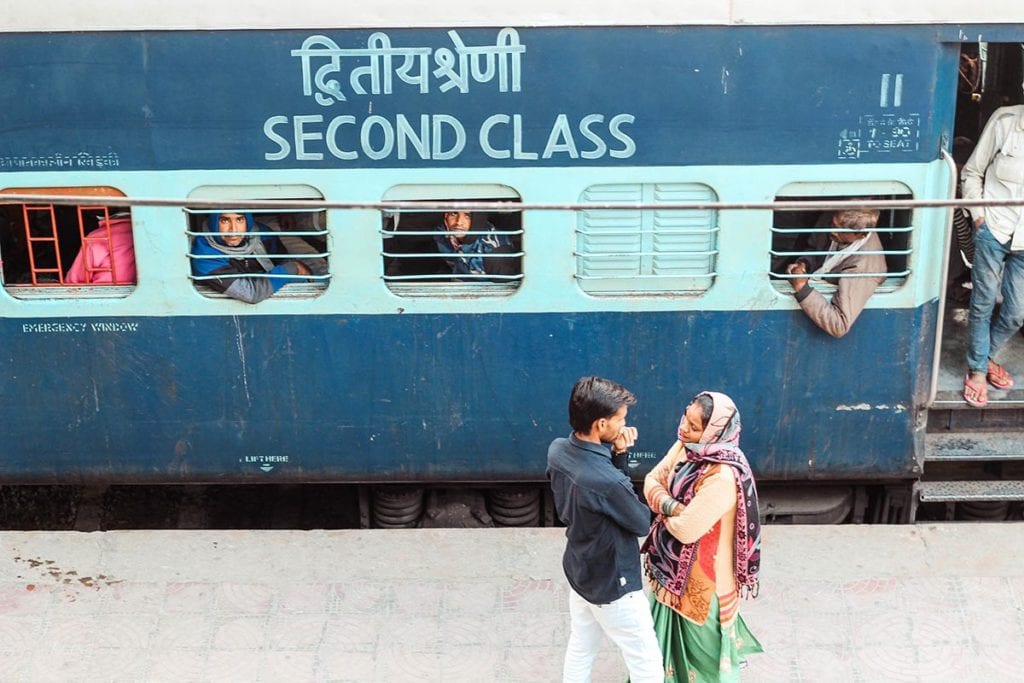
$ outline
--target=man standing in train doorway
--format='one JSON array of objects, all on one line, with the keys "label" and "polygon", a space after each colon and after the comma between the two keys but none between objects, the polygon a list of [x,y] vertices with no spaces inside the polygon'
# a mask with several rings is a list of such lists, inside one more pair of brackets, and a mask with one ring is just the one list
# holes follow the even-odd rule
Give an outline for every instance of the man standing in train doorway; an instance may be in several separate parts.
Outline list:
[{"label": "man standing in train doorway", "polygon": [[570,585],[569,598],[571,629],[564,661],[563,683],[585,683],[591,680],[592,667],[600,646],[602,631],[618,646],[626,662],[631,683],[664,683],[664,670],[648,602],[643,592],[638,538],[648,532],[651,512],[638,497],[624,471],[628,454],[637,437],[637,428],[626,426],[628,407],[636,403],[635,395],[621,385],[599,377],[583,377],[575,383],[569,401],[569,421],[574,433],[554,440],[549,447],[547,471],[558,516],[567,525],[563,569]]},{"label": "man standing in train doorway", "polygon": [[[975,226],[971,300],[968,319],[969,342],[967,351],[968,373],[964,381],[963,399],[972,407],[984,408],[988,402],[988,385],[1006,391],[1014,386],[1013,376],[993,359],[1024,322],[1024,209],[1020,206],[990,206],[971,208]],[[1024,195],[1024,104],[997,108],[986,125],[976,147],[962,170],[962,196],[968,199],[1021,199]],[[994,316],[997,293],[1001,290],[1003,300],[998,314]]]}]

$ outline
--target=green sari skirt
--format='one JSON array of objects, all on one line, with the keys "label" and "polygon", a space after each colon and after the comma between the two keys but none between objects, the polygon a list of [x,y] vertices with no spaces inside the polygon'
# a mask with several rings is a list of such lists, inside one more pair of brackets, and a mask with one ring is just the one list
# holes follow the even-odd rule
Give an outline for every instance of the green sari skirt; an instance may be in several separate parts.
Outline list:
[{"label": "green sari skirt", "polygon": [[762,652],[762,646],[752,634],[739,614],[728,627],[721,627],[719,620],[719,605],[717,597],[712,601],[708,617],[704,625],[695,624],[668,607],[651,597],[651,606],[655,629],[663,656],[666,683],[710,683],[739,681],[740,664],[746,655]]}]

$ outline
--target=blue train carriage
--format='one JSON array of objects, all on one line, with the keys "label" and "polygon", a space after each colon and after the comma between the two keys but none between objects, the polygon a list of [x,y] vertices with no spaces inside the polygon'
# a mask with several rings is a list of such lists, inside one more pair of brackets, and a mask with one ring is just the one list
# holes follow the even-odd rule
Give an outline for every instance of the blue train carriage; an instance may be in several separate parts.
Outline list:
[{"label": "blue train carriage", "polygon": [[[936,398],[949,211],[905,202],[953,196],[954,170],[943,154],[953,136],[960,46],[984,36],[1006,43],[1023,39],[1017,24],[955,25],[952,2],[911,2],[870,19],[795,4],[770,11],[731,2],[669,9],[644,1],[623,9],[479,8],[463,2],[445,3],[413,29],[406,11],[302,3],[241,19],[185,1],[130,9],[116,18],[66,3],[67,13],[18,2],[0,48],[5,123],[0,132],[3,369],[0,398],[7,412],[0,478],[8,482],[337,482],[431,486],[542,483],[547,442],[566,432],[565,403],[572,381],[591,372],[622,380],[640,395],[634,421],[643,436],[630,467],[639,479],[671,444],[678,415],[696,390],[715,387],[734,395],[745,416],[744,444],[762,481],[801,485],[800,501],[826,490],[824,515],[863,514],[864,492],[908,492],[922,472],[925,411]],[[815,232],[821,201],[900,200],[879,222],[888,265],[885,280],[847,336],[831,339],[801,315],[783,270],[801,236]],[[310,266],[257,304],[232,299],[196,267],[211,213],[252,213],[273,265],[299,259]],[[444,208],[475,208],[469,232],[507,247],[468,258],[443,252]],[[877,516],[903,515],[908,503],[883,502]]]}]

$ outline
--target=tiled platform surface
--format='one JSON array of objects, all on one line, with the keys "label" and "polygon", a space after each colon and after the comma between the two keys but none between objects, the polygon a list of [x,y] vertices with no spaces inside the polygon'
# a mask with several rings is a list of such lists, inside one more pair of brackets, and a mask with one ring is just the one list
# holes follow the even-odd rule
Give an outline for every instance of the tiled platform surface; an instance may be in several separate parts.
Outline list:
[{"label": "tiled platform surface", "polygon": [[[566,590],[559,563],[564,540],[560,529],[318,531],[0,532],[0,681],[558,681],[568,624]],[[765,531],[761,597],[743,603],[741,611],[768,651],[751,659],[744,681],[1020,681],[1024,661],[1024,523],[894,526],[767,527]],[[594,681],[624,681],[625,668],[609,646],[599,659]]]}]

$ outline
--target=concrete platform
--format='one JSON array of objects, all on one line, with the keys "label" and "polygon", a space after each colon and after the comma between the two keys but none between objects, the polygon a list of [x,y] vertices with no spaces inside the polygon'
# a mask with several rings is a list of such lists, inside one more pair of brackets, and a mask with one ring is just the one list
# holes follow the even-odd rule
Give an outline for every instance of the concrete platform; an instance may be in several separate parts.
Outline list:
[{"label": "concrete platform", "polygon": [[[527,529],[370,531],[242,531],[0,532],[0,681],[558,681],[568,625],[566,585],[561,573],[562,529]],[[1024,523],[900,526],[766,527],[761,596],[742,604],[741,611],[768,651],[750,659],[745,681],[1018,681],[1024,668]],[[594,681],[624,681],[626,669],[609,646],[600,658]]]}]

